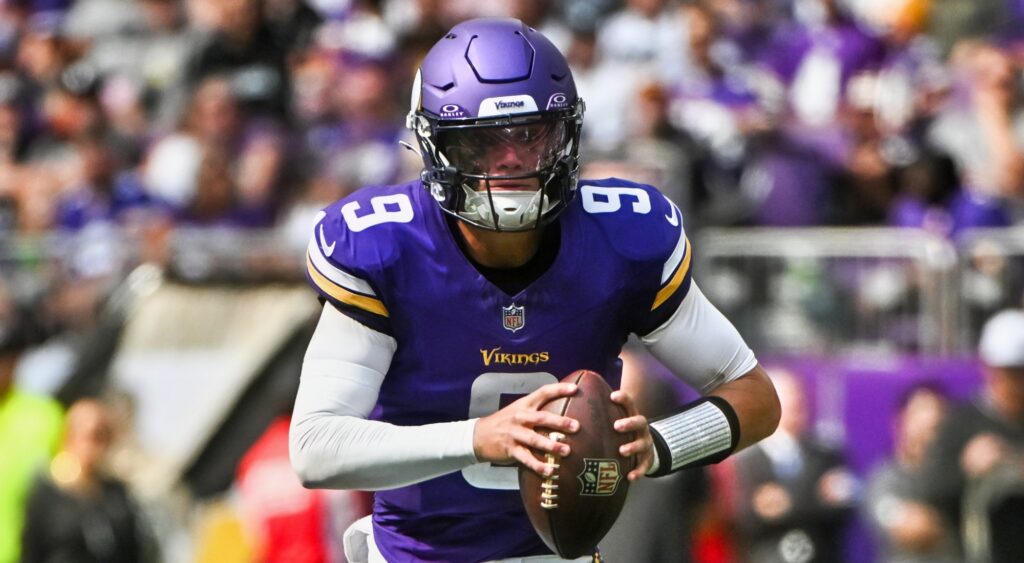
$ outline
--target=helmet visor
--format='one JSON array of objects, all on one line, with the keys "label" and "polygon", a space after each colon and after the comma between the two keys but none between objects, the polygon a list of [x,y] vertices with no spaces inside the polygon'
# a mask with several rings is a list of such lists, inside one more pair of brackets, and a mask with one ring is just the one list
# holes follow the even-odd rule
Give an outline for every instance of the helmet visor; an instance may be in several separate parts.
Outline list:
[{"label": "helmet visor", "polygon": [[517,176],[529,175],[552,167],[565,149],[567,141],[567,129],[564,120],[547,120],[525,124],[476,126],[443,131],[439,136],[439,148],[451,165],[465,175],[486,177]]}]

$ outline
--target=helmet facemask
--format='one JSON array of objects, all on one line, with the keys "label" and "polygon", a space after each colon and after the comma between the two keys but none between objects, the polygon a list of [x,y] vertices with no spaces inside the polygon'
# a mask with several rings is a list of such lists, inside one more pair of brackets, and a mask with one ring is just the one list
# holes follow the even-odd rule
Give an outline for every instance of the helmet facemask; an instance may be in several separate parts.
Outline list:
[{"label": "helmet facemask", "polygon": [[446,123],[420,113],[410,114],[410,124],[419,142],[425,165],[423,180],[433,196],[447,213],[480,228],[497,231],[522,231],[534,229],[551,221],[564,209],[574,195],[578,178],[578,153],[583,104],[579,101],[574,108],[558,112]]}]

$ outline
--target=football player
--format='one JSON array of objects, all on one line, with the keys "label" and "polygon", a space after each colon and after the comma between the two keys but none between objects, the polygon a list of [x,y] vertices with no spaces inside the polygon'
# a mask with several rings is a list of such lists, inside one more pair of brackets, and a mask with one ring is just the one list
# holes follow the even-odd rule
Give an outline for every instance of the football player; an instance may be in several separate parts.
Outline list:
[{"label": "football player", "polygon": [[401,185],[367,187],[323,210],[315,225],[307,256],[308,277],[326,303],[304,361],[290,435],[291,461],[306,487],[376,490],[372,519],[359,522],[345,535],[348,556],[376,561],[557,561],[530,525],[517,490],[517,463],[545,476],[551,470],[530,451],[571,455],[567,447],[533,430],[539,427],[573,433],[580,422],[539,410],[546,402],[575,392],[559,379],[578,369],[596,370],[617,389],[621,371],[619,353],[630,332],[638,335],[654,355],[705,397],[650,425],[622,390],[611,396],[631,414],[613,428],[637,437],[620,449],[623,456],[639,456],[631,480],[718,461],[772,433],[780,416],[776,394],[767,376],[732,325],[706,299],[691,279],[691,250],[678,207],[652,187],[619,179],[579,180],[578,150],[584,109],[566,61],[548,39],[515,19],[477,19],[458,24],[433,46],[416,75],[407,125],[415,134],[424,163],[421,178]]}]

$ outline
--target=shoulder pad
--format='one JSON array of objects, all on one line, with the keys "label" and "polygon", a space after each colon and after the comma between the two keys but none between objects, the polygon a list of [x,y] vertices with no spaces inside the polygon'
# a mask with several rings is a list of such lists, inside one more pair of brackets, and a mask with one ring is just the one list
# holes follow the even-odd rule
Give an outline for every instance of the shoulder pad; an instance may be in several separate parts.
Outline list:
[{"label": "shoulder pad", "polygon": [[323,297],[339,308],[355,307],[378,316],[387,317],[388,313],[375,284],[384,270],[400,258],[402,245],[396,229],[405,229],[416,218],[414,197],[409,185],[365,188],[323,209],[317,216],[311,238],[307,248],[307,277]]},{"label": "shoulder pad", "polygon": [[668,309],[674,309],[671,305],[684,297],[689,289],[691,252],[681,213],[676,205],[654,187],[616,178],[581,181],[577,195],[584,215],[603,234],[614,251],[624,258],[635,263],[642,273],[643,283],[657,290],[650,307],[657,310],[668,301]]},{"label": "shoulder pad", "polygon": [[678,207],[654,187],[616,178],[581,181],[577,196],[584,212],[604,233],[617,252],[630,260],[645,261],[669,256],[685,236],[683,219]]}]

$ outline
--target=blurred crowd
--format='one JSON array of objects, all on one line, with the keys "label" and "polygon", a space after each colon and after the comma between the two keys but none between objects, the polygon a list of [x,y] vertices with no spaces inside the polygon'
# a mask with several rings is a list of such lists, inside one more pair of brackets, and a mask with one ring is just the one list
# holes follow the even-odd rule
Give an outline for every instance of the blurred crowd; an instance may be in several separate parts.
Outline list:
[{"label": "blurred crowd", "polygon": [[[965,379],[930,373],[936,365],[920,373],[894,371],[866,384],[861,395],[831,368],[798,362],[769,362],[767,369],[780,398],[782,416],[775,434],[702,473],[692,472],[632,484],[626,510],[602,548],[609,561],[641,561],[657,563],[1014,563],[1024,554],[1024,386],[1024,308],[1006,309],[986,319],[971,374]],[[623,386],[632,390],[646,411],[657,416],[672,399],[672,387],[650,376],[659,370],[637,349],[627,349]],[[875,431],[857,439],[848,427],[839,440],[828,424],[843,409],[847,425],[863,425]],[[847,394],[846,400],[831,406],[828,395]],[[876,453],[865,457],[863,447],[870,446]],[[857,397],[871,404],[856,405]]]},{"label": "blurred crowd", "polygon": [[[10,560],[24,542],[27,558],[47,558],[47,547],[63,546],[101,561],[159,559],[151,542],[167,540],[146,527],[122,485],[99,468],[121,420],[116,406],[89,399],[103,389],[72,385],[117,346],[118,321],[105,315],[128,271],[117,271],[121,249],[105,234],[114,229],[141,234],[143,261],[164,262],[177,250],[160,245],[170,231],[191,227],[277,234],[299,261],[317,210],[361,186],[414,179],[422,165],[418,155],[398,143],[412,140],[403,126],[415,66],[432,43],[459,20],[482,15],[515,16],[547,34],[566,54],[587,107],[581,152],[587,177],[620,176],[657,185],[685,210],[689,232],[712,226],[888,225],[918,227],[954,241],[969,228],[1024,225],[1024,2],[1009,0],[0,0],[0,478],[0,563]],[[719,472],[653,491],[648,498],[672,501],[718,495],[715,506],[689,502],[655,552],[674,561],[754,561],[840,561],[843,539],[835,532],[857,515],[872,527],[881,562],[958,561],[962,550],[981,555],[1004,530],[988,529],[984,510],[1018,485],[1019,467],[1005,464],[1024,453],[1021,343],[995,343],[987,354],[983,391],[961,409],[940,388],[909,389],[898,409],[894,459],[867,481],[850,473],[839,451],[812,436],[801,379],[775,373],[788,413],[779,433]],[[276,421],[239,464],[232,494],[262,543],[225,556],[223,525],[216,540],[195,539],[200,561],[339,561],[326,536],[366,511],[365,498],[306,491],[289,479],[284,421]],[[845,325],[826,304],[841,299],[801,290],[808,274],[793,267],[794,277],[779,290],[818,306],[824,324]],[[974,282],[964,297],[996,307],[1021,306],[1020,293]],[[242,254],[238,239],[225,239],[225,250],[183,260],[194,273]],[[60,252],[54,267],[10,240],[54,239]],[[1020,531],[1018,496],[999,519]],[[46,272],[48,286],[21,278],[19,268]],[[976,260],[980,272],[1009,269],[989,258]],[[678,546],[680,526],[692,526],[693,546]],[[946,452],[926,455],[937,434],[943,438]],[[787,326],[772,316],[765,324],[775,334]],[[290,268],[258,256],[262,268]],[[216,246],[212,233],[193,247]],[[10,329],[23,315],[32,327]]]},{"label": "blurred crowd", "polygon": [[513,1],[351,0],[6,0],[0,3],[0,234],[83,229],[97,223],[150,228],[183,225],[280,228],[301,238],[315,209],[359,187],[414,178],[420,159],[399,145],[413,69],[436,37],[458,20],[479,15],[515,16],[548,34],[567,55],[588,108],[582,153],[590,175],[627,174],[658,184],[688,210],[691,229],[706,225],[810,225],[859,224],[919,226],[950,236],[973,226],[999,226],[1020,222],[1024,177],[1024,115],[1021,104],[1024,8],[1011,0],[517,0]]}]

